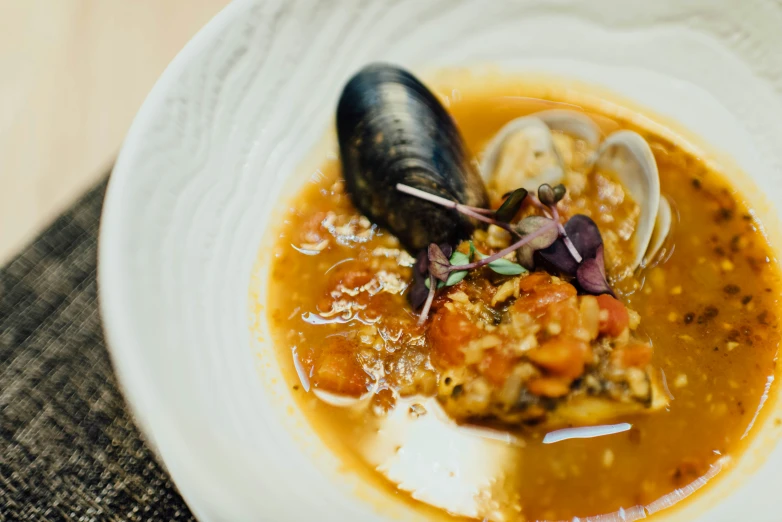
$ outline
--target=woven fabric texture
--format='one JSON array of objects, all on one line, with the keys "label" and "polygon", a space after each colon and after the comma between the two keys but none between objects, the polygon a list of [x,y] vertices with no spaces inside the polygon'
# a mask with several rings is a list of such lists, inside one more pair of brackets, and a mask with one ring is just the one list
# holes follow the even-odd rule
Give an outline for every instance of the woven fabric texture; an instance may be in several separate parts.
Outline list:
[{"label": "woven fabric texture", "polygon": [[143,442],[129,414],[117,384],[103,338],[97,304],[96,266],[98,225],[106,182],[93,189],[0,272],[0,521],[171,521],[194,520],[166,473]]}]

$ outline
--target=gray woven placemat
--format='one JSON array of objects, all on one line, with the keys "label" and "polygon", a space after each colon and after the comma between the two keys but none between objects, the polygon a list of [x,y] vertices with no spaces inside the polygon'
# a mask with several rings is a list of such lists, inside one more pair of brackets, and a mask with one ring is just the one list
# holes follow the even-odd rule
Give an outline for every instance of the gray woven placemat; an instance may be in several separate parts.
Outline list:
[{"label": "gray woven placemat", "polygon": [[0,521],[37,521],[46,520],[111,521],[194,520],[166,473],[140,438],[119,391],[104,343],[97,306],[96,277],[96,253],[99,218],[105,187],[104,183],[92,190],[0,272]]}]

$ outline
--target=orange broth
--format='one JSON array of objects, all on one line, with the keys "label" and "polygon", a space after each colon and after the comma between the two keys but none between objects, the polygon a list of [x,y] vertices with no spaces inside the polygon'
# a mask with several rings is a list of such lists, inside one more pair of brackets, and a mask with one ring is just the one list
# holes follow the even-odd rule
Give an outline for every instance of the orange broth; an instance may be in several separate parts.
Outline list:
[{"label": "orange broth", "polygon": [[[756,417],[769,377],[774,374],[778,342],[779,268],[759,227],[732,185],[675,144],[607,114],[589,112],[605,133],[626,128],[638,131],[649,141],[659,167],[662,191],[674,208],[673,228],[660,261],[623,279],[616,287],[619,299],[641,316],[640,330],[653,343],[652,365],[670,400],[665,410],[618,418],[630,428],[608,436],[569,439],[551,444],[543,442],[547,428],[515,429],[512,442],[487,442],[502,451],[503,461],[490,485],[484,488],[472,516],[500,520],[563,520],[642,508],[705,475],[709,477],[740,454],[744,436]],[[388,413],[402,409],[411,424],[435,414],[422,405],[438,386],[439,373],[430,360],[430,344],[403,292],[373,291],[372,285],[402,288],[410,279],[410,258],[401,252],[396,239],[360,218],[342,187],[339,160],[325,160],[319,171],[291,202],[278,235],[270,275],[269,317],[280,361],[288,375],[291,388],[315,428],[341,452],[373,473],[382,474],[389,489],[398,493],[394,477],[380,464],[390,456],[376,457],[372,449]],[[501,126],[513,118],[558,105],[548,100],[507,96],[489,89],[484,95],[452,100],[448,107],[472,152],[479,153]],[[320,388],[332,392],[368,395],[365,408],[338,406],[322,401],[314,392]],[[331,292],[339,283],[348,288],[368,287],[340,312],[325,318],[322,313],[335,308]],[[426,499],[409,488],[405,493],[441,508],[443,516],[461,511],[444,501]],[[339,243],[333,229],[345,225],[354,239]],[[600,219],[601,207],[595,206],[592,214],[603,232],[612,225]]]}]

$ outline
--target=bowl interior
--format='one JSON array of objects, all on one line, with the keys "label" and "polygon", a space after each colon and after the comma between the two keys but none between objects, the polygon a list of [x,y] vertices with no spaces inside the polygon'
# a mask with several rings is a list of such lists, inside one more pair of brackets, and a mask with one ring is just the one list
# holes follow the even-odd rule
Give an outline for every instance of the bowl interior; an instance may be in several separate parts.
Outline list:
[{"label": "bowl interior", "polygon": [[[421,515],[395,504],[351,474],[338,473],[340,463],[325,448],[291,400],[272,351],[263,309],[268,263],[254,264],[260,248],[269,254],[267,229],[275,224],[282,204],[311,173],[328,149],[321,136],[331,129],[338,92],[351,73],[368,61],[385,60],[405,65],[436,84],[444,78],[435,69],[460,67],[476,71],[490,65],[513,73],[548,74],[600,86],[651,111],[730,173],[741,177],[744,192],[755,205],[775,247],[779,211],[766,202],[782,193],[782,152],[777,143],[782,134],[782,33],[782,7],[766,1],[661,1],[631,4],[618,0],[546,2],[416,1],[372,2],[344,1],[337,10],[330,1],[243,1],[232,3],[192,41],[165,72],[140,111],[127,138],[110,182],[101,231],[99,276],[103,317],[116,369],[135,416],[197,517],[203,520],[297,520],[315,516],[329,520],[423,519]],[[781,415],[776,386],[771,388],[770,407],[776,407],[735,469],[697,499],[669,515],[671,519],[691,520],[702,512],[707,520],[774,520],[773,480],[781,478],[782,449],[771,450],[777,435],[772,421]]]}]

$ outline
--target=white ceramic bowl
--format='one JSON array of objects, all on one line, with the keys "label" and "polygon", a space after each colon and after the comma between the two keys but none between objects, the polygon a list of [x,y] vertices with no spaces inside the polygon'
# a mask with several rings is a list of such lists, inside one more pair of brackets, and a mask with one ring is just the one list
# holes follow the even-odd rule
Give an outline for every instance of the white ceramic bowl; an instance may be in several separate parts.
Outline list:
[{"label": "white ceramic bowl", "polygon": [[[555,73],[604,86],[670,119],[740,166],[771,199],[782,194],[782,6],[767,0],[556,1],[408,0],[357,1],[243,0],[231,4],[192,40],[161,77],[136,118],[114,170],[107,194],[100,240],[100,296],[106,332],[117,373],[138,422],[196,516],[203,521],[280,520],[354,520],[421,519],[351,475],[338,473],[339,461],[328,452],[293,405],[269,345],[263,313],[255,313],[249,303],[265,296],[264,264],[253,277],[253,265],[269,224],[279,219],[279,205],[305,178],[308,168],[300,166],[332,123],[338,92],[350,74],[366,62],[382,58],[416,70],[493,63],[512,70]],[[778,482],[782,477],[782,449],[774,448],[775,427],[765,422],[742,460],[718,482],[668,519],[769,522],[781,520]],[[777,210],[760,205],[761,218],[776,224]],[[763,197],[750,188],[746,189],[756,204]]]}]

